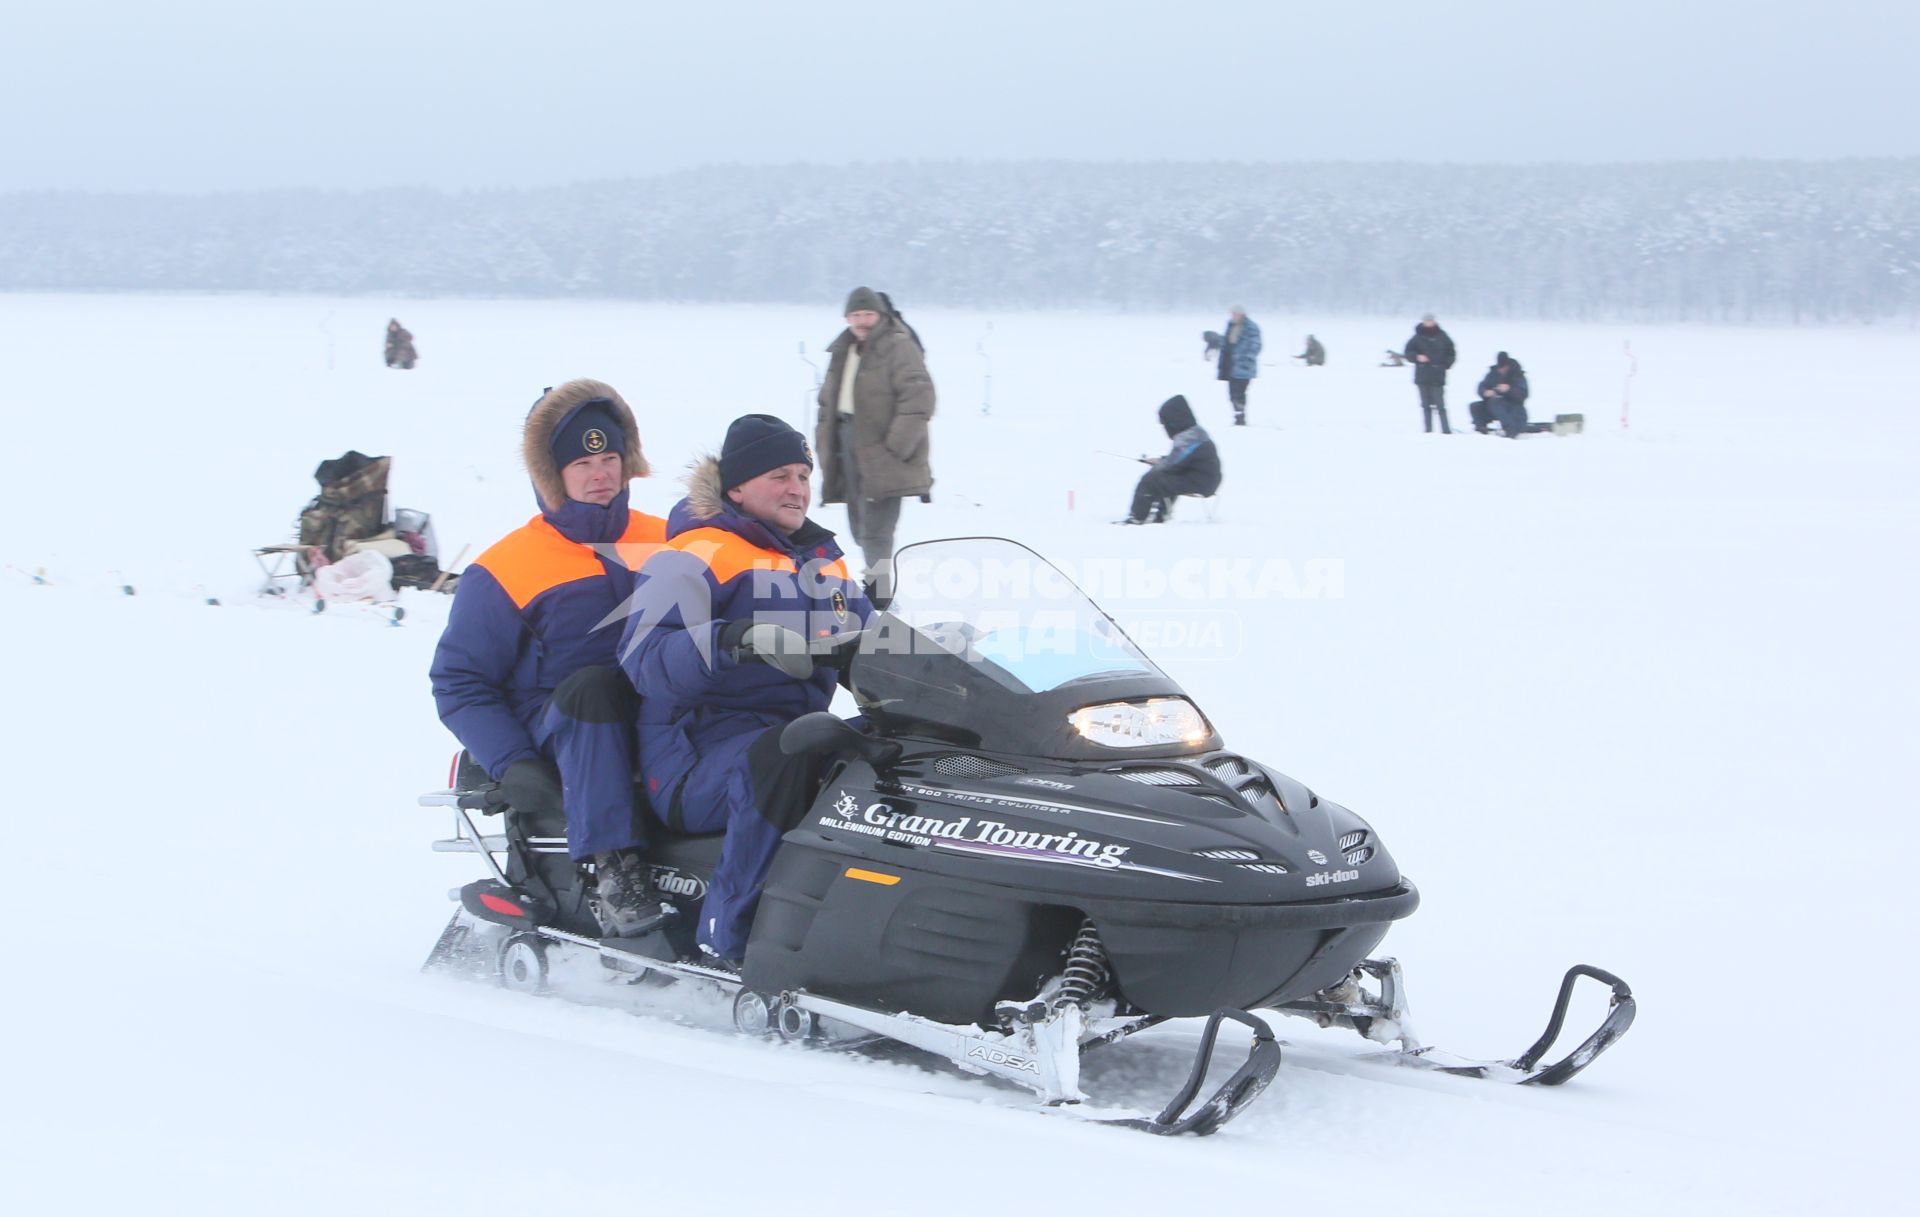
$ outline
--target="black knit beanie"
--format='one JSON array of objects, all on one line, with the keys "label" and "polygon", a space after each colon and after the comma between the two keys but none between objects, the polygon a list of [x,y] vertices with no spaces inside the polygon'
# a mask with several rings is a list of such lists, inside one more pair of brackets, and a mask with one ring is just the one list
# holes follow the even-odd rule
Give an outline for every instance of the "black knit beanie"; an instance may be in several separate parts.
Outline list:
[{"label": "black knit beanie", "polygon": [[809,447],[801,434],[779,418],[762,414],[751,414],[740,417],[730,424],[719,460],[722,490],[731,490],[769,471],[794,463],[804,463],[811,468],[815,463]]},{"label": "black knit beanie", "polygon": [[887,311],[883,305],[877,293],[868,287],[862,286],[853,289],[847,300],[843,315],[851,314],[856,311],[874,311],[884,315]]}]

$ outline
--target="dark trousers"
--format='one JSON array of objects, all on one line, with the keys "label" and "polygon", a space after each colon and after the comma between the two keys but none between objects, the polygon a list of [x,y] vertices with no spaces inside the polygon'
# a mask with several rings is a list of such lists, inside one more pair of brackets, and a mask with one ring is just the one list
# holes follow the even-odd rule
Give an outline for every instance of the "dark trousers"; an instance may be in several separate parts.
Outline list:
[{"label": "dark trousers", "polygon": [[1426,432],[1432,432],[1434,415],[1437,410],[1442,433],[1451,434],[1444,398],[1444,381],[1430,383],[1417,381]]},{"label": "dark trousers", "polygon": [[839,415],[835,430],[839,467],[844,471],[850,531],[861,550],[866,570],[872,573],[892,557],[896,530],[901,511],[902,500],[897,497],[872,499],[864,498],[858,462],[854,447],[854,423],[851,415]]},{"label": "dark trousers", "polygon": [[615,849],[646,848],[645,812],[637,806],[634,787],[637,697],[623,670],[608,665],[579,669],[559,686],[532,728],[536,744],[555,764],[561,777],[569,854],[578,861]]},{"label": "dark trousers", "polygon": [[1500,394],[1471,403],[1471,413],[1476,431],[1485,432],[1493,422],[1498,422],[1507,438],[1516,437],[1529,429],[1528,415],[1523,403]]},{"label": "dark trousers", "polygon": [[1212,492],[1203,490],[1203,484],[1192,475],[1180,470],[1166,471],[1155,469],[1143,475],[1136,487],[1129,515],[1131,520],[1155,523],[1164,522],[1171,501],[1181,495]]},{"label": "dark trousers", "polygon": [[1236,378],[1228,380],[1229,398],[1234,411],[1236,426],[1245,424],[1246,397],[1249,379]]},{"label": "dark trousers", "polygon": [[818,788],[820,757],[790,756],[779,750],[779,736],[785,724],[764,728],[763,720],[741,715],[742,732],[706,743],[676,798],[681,823],[689,833],[725,832],[726,837],[702,906],[696,942],[721,958],[742,960],[761,888],[783,834],[802,820]]}]

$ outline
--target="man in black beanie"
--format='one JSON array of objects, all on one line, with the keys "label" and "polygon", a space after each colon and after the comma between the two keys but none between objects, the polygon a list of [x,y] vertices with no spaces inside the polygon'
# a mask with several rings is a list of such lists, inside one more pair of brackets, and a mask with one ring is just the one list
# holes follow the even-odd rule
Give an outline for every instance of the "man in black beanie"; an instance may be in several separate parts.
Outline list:
[{"label": "man in black beanie", "polygon": [[890,563],[902,499],[916,496],[928,502],[933,479],[930,467],[928,424],[935,410],[935,392],[918,338],[884,294],[859,286],[850,293],[844,309],[848,327],[827,347],[832,359],[818,396],[816,443],[822,457],[822,504],[846,503],[852,535],[863,554],[866,578],[883,578]]},{"label": "man in black beanie", "polygon": [[1137,484],[1129,516],[1117,522],[1125,524],[1163,523],[1168,518],[1173,500],[1182,495],[1212,496],[1222,482],[1222,468],[1215,442],[1197,422],[1184,396],[1175,395],[1159,407],[1159,420],[1173,444],[1166,457],[1141,460],[1153,466]]},{"label": "man in black beanie", "polygon": [[1498,421],[1506,438],[1517,438],[1529,429],[1526,401],[1529,394],[1529,387],[1525,372],[1519,361],[1501,350],[1478,386],[1481,400],[1472,403],[1471,410],[1474,431],[1488,435],[1490,424]]},{"label": "man in black beanie", "polygon": [[687,476],[688,495],[669,513],[667,545],[641,569],[622,649],[622,665],[642,696],[639,723],[641,769],[653,806],[684,831],[728,834],[703,903],[697,942],[705,953],[730,964],[742,960],[759,889],[782,835],[806,808],[817,784],[815,758],[786,756],[778,747],[781,729],[802,714],[828,709],[837,678],[834,668],[814,666],[807,641],[861,629],[873,608],[848,570],[832,532],[807,519],[814,457],[801,434],[774,416],[754,414],[733,421],[720,454],[698,462]]}]

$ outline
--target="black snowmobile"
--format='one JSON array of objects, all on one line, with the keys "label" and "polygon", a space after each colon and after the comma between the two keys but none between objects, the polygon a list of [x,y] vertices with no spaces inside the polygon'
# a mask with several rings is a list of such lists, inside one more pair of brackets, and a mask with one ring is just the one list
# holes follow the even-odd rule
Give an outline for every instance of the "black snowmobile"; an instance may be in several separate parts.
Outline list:
[{"label": "black snowmobile", "polygon": [[[1199,709],[1077,588],[1031,551],[1003,539],[966,539],[911,546],[898,556],[901,592],[861,633],[842,636],[818,658],[841,665],[865,723],[809,714],[783,730],[783,749],[820,756],[825,780],[806,816],[787,833],[765,884],[741,973],[701,962],[691,949],[698,904],[718,856],[721,836],[656,839],[651,853],[656,883],[680,902],[680,922],[642,939],[600,939],[559,822],[531,821],[503,804],[498,788],[463,754],[448,789],[419,801],[455,809],[455,834],[434,848],[479,853],[492,875],[469,885],[426,966],[475,973],[525,991],[674,980],[712,985],[730,997],[737,1027],[796,1040],[896,1040],[1031,1088],[1048,1106],[1078,1103],[1080,1054],[1177,1017],[1208,1019],[1190,1078],[1159,1115],[1120,1121],[1158,1133],[1213,1132],[1273,1080],[1281,1052],[1261,1009],[1352,1029],[1395,1050],[1379,1059],[1499,1080],[1555,1086],[1574,1075],[1629,1028],[1636,1005],[1624,981],[1585,965],[1567,972],[1546,1035],[1522,1056],[1503,1062],[1466,1062],[1419,1046],[1409,1027],[1398,964],[1368,957],[1394,921],[1414,912],[1419,897],[1366,821],[1260,762],[1231,751]],[[1581,976],[1612,987],[1603,1023],[1567,1057],[1544,1065]],[[1222,1021],[1252,1028],[1247,1061],[1196,1107]],[[474,814],[502,814],[501,831],[483,833]]]}]

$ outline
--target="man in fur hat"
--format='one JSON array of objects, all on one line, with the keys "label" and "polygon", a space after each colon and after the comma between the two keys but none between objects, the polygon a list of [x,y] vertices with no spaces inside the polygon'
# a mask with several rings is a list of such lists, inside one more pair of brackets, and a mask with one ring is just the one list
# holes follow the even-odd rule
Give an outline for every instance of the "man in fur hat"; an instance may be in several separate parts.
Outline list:
[{"label": "man in fur hat", "polygon": [[755,414],[734,420],[720,454],[695,464],[687,479],[688,495],[669,514],[667,545],[649,559],[641,573],[622,651],[622,667],[644,695],[640,715],[641,767],[653,806],[671,826],[693,832],[727,832],[703,905],[697,940],[702,951],[729,965],[742,961],[759,890],[782,835],[805,810],[817,786],[814,758],[786,756],[778,747],[781,729],[800,715],[828,709],[837,678],[832,667],[815,667],[807,641],[862,629],[873,608],[848,570],[833,533],[807,518],[814,462],[803,436],[777,417]]},{"label": "man in fur hat", "polygon": [[617,664],[618,610],[631,592],[638,567],[666,538],[666,521],[629,509],[629,480],[649,475],[633,413],[615,389],[596,380],[576,380],[546,392],[532,408],[523,427],[522,454],[536,493],[540,513],[484,552],[463,573],[429,673],[441,720],[502,788],[512,807],[534,815],[564,813],[570,856],[594,872],[588,899],[604,932],[612,937],[643,934],[663,923],[673,910],[658,898],[649,879],[645,809],[636,805],[634,751],[635,694]]},{"label": "man in fur hat", "polygon": [[881,576],[891,559],[903,498],[929,498],[933,479],[930,468],[928,426],[935,409],[935,392],[917,336],[883,295],[863,286],[851,291],[844,310],[847,327],[829,346],[830,364],[819,393],[816,444],[823,460],[821,504],[846,503],[852,535],[862,552],[866,578]]}]

